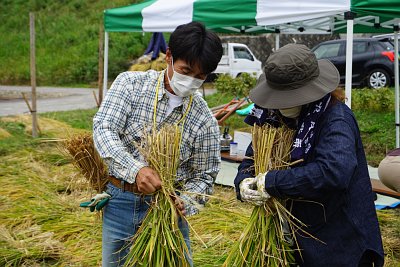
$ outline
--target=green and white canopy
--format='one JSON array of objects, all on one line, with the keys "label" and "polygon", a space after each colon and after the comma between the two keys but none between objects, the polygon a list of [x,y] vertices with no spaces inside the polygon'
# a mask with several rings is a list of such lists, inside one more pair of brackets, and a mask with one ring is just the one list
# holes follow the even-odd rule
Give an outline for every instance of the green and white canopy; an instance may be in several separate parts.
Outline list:
[{"label": "green and white canopy", "polygon": [[[108,32],[171,32],[179,25],[194,21],[200,21],[215,32],[256,34],[254,33],[285,33],[328,34],[334,32],[347,33],[346,68],[346,104],[351,105],[352,50],[353,32],[360,33],[395,33],[396,38],[400,21],[400,0],[148,0],[141,3],[118,8],[109,9],[104,12],[105,41],[104,62],[104,81],[103,86],[105,93],[107,89],[108,39]],[[398,70],[395,72],[396,96],[396,146],[400,147],[399,102],[399,77]],[[395,47],[398,52],[398,41],[395,37]],[[398,54],[394,53],[396,62],[398,61]]]},{"label": "green and white canopy", "polygon": [[315,33],[346,32],[346,22],[343,14],[348,11],[353,11],[357,13],[354,23],[356,32],[393,32],[393,26],[400,17],[400,0],[394,0],[311,0],[283,0],[279,1],[273,0],[149,0],[142,3],[106,10],[104,17],[105,31],[110,32],[171,32],[179,25],[193,21],[202,21],[208,28],[218,32],[257,33],[270,32],[294,33],[293,32]]}]

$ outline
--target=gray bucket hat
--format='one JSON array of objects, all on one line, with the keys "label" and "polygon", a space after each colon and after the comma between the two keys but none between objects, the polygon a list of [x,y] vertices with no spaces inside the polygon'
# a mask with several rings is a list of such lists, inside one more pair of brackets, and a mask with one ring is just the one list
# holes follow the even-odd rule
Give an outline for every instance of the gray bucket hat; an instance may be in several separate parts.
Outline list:
[{"label": "gray bucket hat", "polygon": [[250,91],[250,99],[256,104],[264,108],[275,109],[285,109],[310,103],[319,99],[336,89],[340,80],[340,76],[338,71],[334,65],[328,60],[323,59],[317,60],[315,54],[308,48],[304,45],[296,44],[288,44],[279,49],[268,57],[264,68],[264,72],[257,81],[256,87]]}]

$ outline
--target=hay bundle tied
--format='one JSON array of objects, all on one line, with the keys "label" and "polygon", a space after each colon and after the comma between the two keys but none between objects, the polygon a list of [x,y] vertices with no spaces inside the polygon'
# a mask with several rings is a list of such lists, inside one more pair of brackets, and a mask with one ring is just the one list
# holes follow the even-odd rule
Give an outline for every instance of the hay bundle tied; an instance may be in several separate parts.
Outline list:
[{"label": "hay bundle tied", "polygon": [[189,252],[183,236],[178,226],[179,217],[186,220],[181,213],[175,206],[175,200],[177,196],[174,188],[179,162],[181,135],[180,129],[176,126],[169,125],[162,128],[157,132],[155,130],[144,137],[138,149],[145,158],[149,166],[157,171],[162,181],[162,188],[153,195],[153,200],[147,213],[140,227],[132,240],[132,246],[126,258],[125,266],[189,266],[187,259]]},{"label": "hay bundle tied", "polygon": [[[223,266],[288,266],[294,262],[294,252],[297,245],[296,237],[294,232],[298,229],[301,222],[294,218],[285,207],[285,201],[271,197],[263,206],[255,206],[250,217],[249,221],[238,240],[233,246]],[[255,174],[264,173],[269,170],[279,170],[288,168],[290,159],[290,154],[294,132],[286,127],[275,128],[269,125],[259,126],[255,125],[252,130],[252,142],[254,153],[254,166]]]},{"label": "hay bundle tied", "polygon": [[72,157],[72,162],[83,175],[88,182],[91,188],[100,193],[105,190],[105,187],[108,181],[108,173],[107,168],[105,164],[96,150],[94,146],[92,135],[91,133],[83,133],[81,134],[77,134],[63,141],[62,146],[65,151]]}]

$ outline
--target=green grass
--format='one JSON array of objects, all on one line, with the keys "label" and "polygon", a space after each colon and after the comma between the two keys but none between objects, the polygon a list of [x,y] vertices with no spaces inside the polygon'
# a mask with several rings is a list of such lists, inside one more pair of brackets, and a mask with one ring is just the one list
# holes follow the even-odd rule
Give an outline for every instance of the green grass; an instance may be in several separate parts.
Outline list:
[{"label": "green grass", "polygon": [[358,122],[364,147],[368,163],[372,166],[377,167],[388,151],[395,148],[395,116],[394,112],[378,112],[358,111],[354,111],[356,118]]},{"label": "green grass", "polygon": [[0,157],[2,157],[13,153],[17,151],[26,149],[27,150],[33,150],[37,145],[37,140],[30,139],[25,130],[25,124],[18,122],[5,122],[0,119],[0,128],[2,128],[11,134],[10,138],[0,139]]},{"label": "green grass", "polygon": [[[36,20],[36,53],[37,85],[69,85],[84,84],[96,87],[98,76],[98,55],[99,29],[102,22],[104,9],[123,6],[137,2],[139,0],[116,0],[112,1],[100,0],[85,1],[79,0],[64,0],[60,1],[42,0],[1,0],[0,6],[0,46],[0,84],[17,84],[21,85],[30,83],[29,11],[35,12]],[[109,76],[111,81],[119,73],[128,69],[130,61],[142,55],[151,37],[151,33],[110,33],[109,52]]]},{"label": "green grass", "polygon": [[78,129],[92,130],[93,123],[92,119],[96,112],[97,112],[97,108],[93,108],[95,109],[83,110],[77,110],[65,112],[49,112],[41,114],[39,115],[41,116],[52,119],[67,123],[68,124],[72,127]]}]

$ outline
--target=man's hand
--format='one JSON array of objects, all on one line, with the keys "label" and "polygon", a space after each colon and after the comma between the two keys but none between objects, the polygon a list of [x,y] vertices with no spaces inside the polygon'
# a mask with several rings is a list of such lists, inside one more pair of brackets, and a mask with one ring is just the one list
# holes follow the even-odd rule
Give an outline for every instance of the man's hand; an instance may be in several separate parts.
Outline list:
[{"label": "man's hand", "polygon": [[174,195],[175,196],[171,196],[175,204],[177,211],[183,215],[187,214],[186,213],[186,212],[183,200],[178,196]]},{"label": "man's hand", "polygon": [[144,194],[146,195],[151,194],[160,189],[162,184],[159,176],[157,172],[149,167],[144,167],[139,170],[139,171],[136,177],[136,182],[138,189],[139,192]]},{"label": "man's hand", "polygon": [[268,199],[270,197],[267,193],[261,192],[257,190],[257,179],[253,178],[245,178],[239,185],[240,192],[241,198],[243,201],[251,203],[255,205],[260,206],[264,204]]}]

